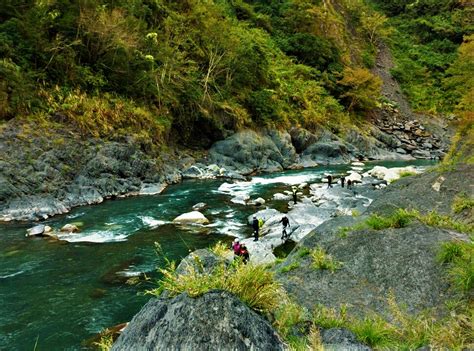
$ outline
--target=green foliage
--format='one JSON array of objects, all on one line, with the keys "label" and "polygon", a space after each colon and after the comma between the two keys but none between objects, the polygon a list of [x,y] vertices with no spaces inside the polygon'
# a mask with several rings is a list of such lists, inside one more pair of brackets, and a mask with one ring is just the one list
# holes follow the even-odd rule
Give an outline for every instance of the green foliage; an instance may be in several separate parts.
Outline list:
[{"label": "green foliage", "polygon": [[375,214],[371,215],[365,222],[367,226],[373,229],[378,230],[389,228],[402,228],[408,225],[415,216],[413,212],[402,209],[397,209],[391,216],[385,217]]},{"label": "green foliage", "polygon": [[284,296],[281,288],[274,278],[274,274],[263,267],[250,264],[245,264],[240,261],[235,261],[232,265],[227,265],[223,262],[216,267],[211,273],[204,273],[202,262],[196,257],[195,265],[188,265],[185,274],[178,275],[175,271],[176,267],[174,262],[170,262],[165,268],[160,268],[159,270],[163,276],[158,282],[158,287],[147,292],[149,293],[158,296],[165,290],[169,292],[170,296],[176,296],[185,291],[190,297],[196,297],[214,289],[219,289],[228,291],[234,294],[251,308],[260,312],[270,312],[276,309],[280,305],[281,301]]},{"label": "green foliage", "polygon": [[221,241],[218,241],[215,245],[210,248],[210,251],[216,255],[221,257],[225,258],[229,252],[229,245],[225,245],[227,244]]},{"label": "green foliage", "polygon": [[463,256],[464,254],[463,244],[459,242],[447,242],[442,245],[440,250],[437,255],[438,261],[445,264],[446,263],[450,263],[454,261],[454,260]]},{"label": "green foliage", "polygon": [[385,347],[390,345],[391,341],[391,334],[393,333],[388,324],[382,317],[375,315],[373,316],[367,317],[355,324],[352,330],[360,341],[370,346]]},{"label": "green foliage", "polygon": [[275,320],[274,325],[275,327],[283,338],[287,338],[290,330],[299,323],[304,320],[305,312],[302,307],[295,303],[287,301],[288,302],[283,303],[276,309],[275,314]]},{"label": "green foliage", "polygon": [[324,249],[320,247],[317,247],[311,251],[310,256],[312,260],[312,266],[314,269],[325,270],[329,270],[330,272],[334,272],[342,267],[342,262],[337,261],[330,255],[326,253]]},{"label": "green foliage", "polygon": [[402,178],[416,175],[418,173],[411,171],[403,171],[399,173],[399,177]]},{"label": "green foliage", "polygon": [[415,2],[373,0],[380,8],[393,17],[388,21],[395,29],[391,36],[391,46],[395,59],[396,65],[392,72],[396,79],[401,83],[403,91],[407,94],[413,107],[419,110],[436,112],[451,111],[466,96],[466,92],[472,87],[472,75],[465,74],[472,65],[470,58],[472,51],[468,49],[470,41],[467,37],[464,53],[461,49],[458,56],[456,52],[464,37],[472,33],[472,21],[466,20],[472,16],[472,9],[468,6],[464,6],[461,1],[420,0]]},{"label": "green foliage", "polygon": [[452,218],[448,216],[441,215],[435,212],[431,212],[426,215],[420,215],[417,211],[413,211],[413,215],[414,214],[418,220],[427,225],[437,227],[456,230],[456,231],[464,233],[473,234],[474,232],[474,226],[472,225],[457,221]]},{"label": "green foliage", "polygon": [[389,319],[375,313],[368,314],[362,319],[349,314],[345,305],[339,309],[317,306],[313,313],[314,324],[323,328],[346,328],[354,332],[359,340],[377,349],[392,349],[413,350],[427,345],[435,349],[463,349],[473,347],[474,339],[472,335],[472,314],[470,310],[472,306],[466,301],[458,305],[458,309],[447,317],[443,318],[438,317],[435,311],[414,315],[407,312],[398,305],[393,295],[388,298],[389,312]]},{"label": "green foliage", "polygon": [[457,290],[469,296],[474,288],[474,242],[460,242],[452,242],[444,243],[439,250],[437,258],[442,264],[449,264],[448,273],[452,284]]},{"label": "green foliage", "polygon": [[286,273],[290,271],[300,267],[300,263],[296,261],[295,261],[290,264],[281,268],[280,271],[282,273]]},{"label": "green foliage", "polygon": [[301,258],[302,257],[304,257],[310,254],[311,252],[312,251],[308,248],[306,247],[302,247],[298,250],[297,255],[297,256]]},{"label": "green foliage", "polygon": [[99,341],[94,343],[94,345],[98,350],[103,351],[108,351],[112,348],[113,342],[113,337],[111,334],[107,334],[107,330],[103,336],[102,335]]},{"label": "green foliage", "polygon": [[362,68],[358,68],[354,69],[349,67],[346,67],[343,72],[343,78],[337,82],[346,90],[341,97],[347,100],[348,108],[350,110],[359,109],[370,109],[376,107],[376,102],[379,99],[382,82],[380,78],[372,74],[369,70]]},{"label": "green foliage", "polygon": [[462,212],[466,209],[472,209],[474,206],[474,198],[470,197],[465,194],[461,194],[461,195],[455,197],[455,198],[452,204],[452,209],[455,214],[457,214]]}]

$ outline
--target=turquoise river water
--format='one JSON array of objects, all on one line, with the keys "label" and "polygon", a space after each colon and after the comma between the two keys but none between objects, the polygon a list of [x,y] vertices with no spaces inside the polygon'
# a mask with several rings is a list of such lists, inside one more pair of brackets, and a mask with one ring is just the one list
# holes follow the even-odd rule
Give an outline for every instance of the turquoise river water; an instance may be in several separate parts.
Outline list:
[{"label": "turquoise river water", "polygon": [[[252,230],[246,224],[246,218],[256,211],[255,207],[236,204],[230,201],[233,195],[242,194],[269,199],[273,193],[287,189],[289,185],[305,182],[319,182],[324,172],[341,173],[349,169],[350,165],[344,165],[282,172],[258,176],[247,182],[221,186],[227,180],[190,180],[168,187],[161,195],[133,197],[105,202],[99,205],[75,208],[69,214],[52,218],[43,222],[56,229],[67,223],[79,222],[83,224],[81,233],[71,235],[61,241],[25,237],[26,230],[35,223],[18,223],[0,224],[0,350],[34,350],[58,350],[74,350],[89,349],[87,341],[105,328],[130,320],[150,297],[142,293],[153,286],[151,282],[142,282],[134,285],[125,283],[126,277],[142,271],[153,280],[157,278],[156,268],[164,265],[164,258],[157,255],[154,249],[154,242],[159,242],[169,259],[179,260],[193,250],[210,246],[219,240],[231,241],[234,236],[250,236]],[[203,212],[210,221],[211,225],[196,227],[181,227],[170,223],[177,215],[191,211],[191,207],[198,202],[204,202],[209,205]],[[425,166],[433,163],[427,161],[410,162],[380,162],[376,163],[391,167],[411,164]],[[285,210],[285,203],[271,202],[267,206]],[[375,163],[367,163],[366,168],[372,168]]]}]

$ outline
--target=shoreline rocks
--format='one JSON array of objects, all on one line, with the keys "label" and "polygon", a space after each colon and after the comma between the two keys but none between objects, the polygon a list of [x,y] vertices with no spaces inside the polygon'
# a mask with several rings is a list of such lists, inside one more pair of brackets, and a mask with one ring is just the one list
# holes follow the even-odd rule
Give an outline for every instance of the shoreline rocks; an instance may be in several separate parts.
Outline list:
[{"label": "shoreline rocks", "polygon": [[[433,157],[446,151],[446,147],[437,136],[428,133],[419,122],[401,126],[389,127],[383,121],[382,127],[372,126],[370,137],[353,127],[343,139],[323,128],[314,133],[298,127],[287,131],[264,129],[260,132],[249,130],[240,131],[223,140],[214,143],[204,158],[197,160],[181,151],[171,151],[161,154],[159,159],[136,140],[132,138],[120,141],[109,141],[97,139],[82,139],[71,130],[55,130],[53,135],[33,135],[34,143],[21,137],[22,133],[33,133],[23,130],[25,126],[17,126],[13,120],[0,134],[0,147],[6,158],[0,162],[0,222],[43,220],[55,215],[68,213],[72,207],[101,203],[105,200],[129,196],[160,194],[168,185],[187,179],[206,179],[223,178],[244,180],[245,176],[259,172],[271,172],[315,166],[319,164],[335,164],[346,163],[359,159],[404,159],[416,157],[424,158]],[[246,203],[248,199],[234,199],[239,203]],[[392,136],[387,134],[390,130],[394,132]],[[389,128],[386,132],[378,129]],[[400,139],[408,140],[403,144]],[[37,158],[30,155],[42,155]],[[410,145],[407,150],[403,145]],[[403,133],[411,133],[408,137]]]}]

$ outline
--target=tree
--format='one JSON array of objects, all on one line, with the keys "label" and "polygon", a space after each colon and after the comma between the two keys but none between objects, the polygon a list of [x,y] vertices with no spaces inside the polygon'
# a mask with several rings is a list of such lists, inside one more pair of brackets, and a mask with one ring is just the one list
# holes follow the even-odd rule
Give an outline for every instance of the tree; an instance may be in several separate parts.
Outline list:
[{"label": "tree", "polygon": [[345,88],[345,92],[341,97],[348,102],[347,107],[350,112],[357,109],[368,109],[376,107],[376,103],[380,95],[382,82],[380,78],[374,75],[368,70],[364,68],[354,68],[346,67],[343,71],[343,78],[337,82],[340,85]]}]

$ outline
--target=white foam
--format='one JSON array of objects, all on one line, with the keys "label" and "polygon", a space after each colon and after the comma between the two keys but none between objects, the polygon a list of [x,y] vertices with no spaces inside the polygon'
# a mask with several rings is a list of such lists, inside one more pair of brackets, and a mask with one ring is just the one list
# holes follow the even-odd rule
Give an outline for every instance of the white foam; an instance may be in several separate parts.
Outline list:
[{"label": "white foam", "polygon": [[0,279],[4,279],[16,276],[21,274],[25,272],[26,271],[21,270],[23,271],[20,271],[13,273],[5,275],[0,275]]},{"label": "white foam", "polygon": [[71,214],[67,215],[66,218],[71,219],[73,219],[81,216],[85,214],[84,212],[79,212],[81,213]]},{"label": "white foam", "polygon": [[168,222],[162,220],[158,220],[150,216],[138,216],[138,218],[140,218],[142,220],[143,224],[151,228],[155,228],[165,224]]},{"label": "white foam", "polygon": [[117,233],[113,231],[105,230],[101,231],[99,230],[97,231],[85,232],[73,234],[59,234],[58,237],[61,241],[62,240],[69,242],[87,242],[98,243],[115,242],[126,241],[128,235],[126,234]]}]

